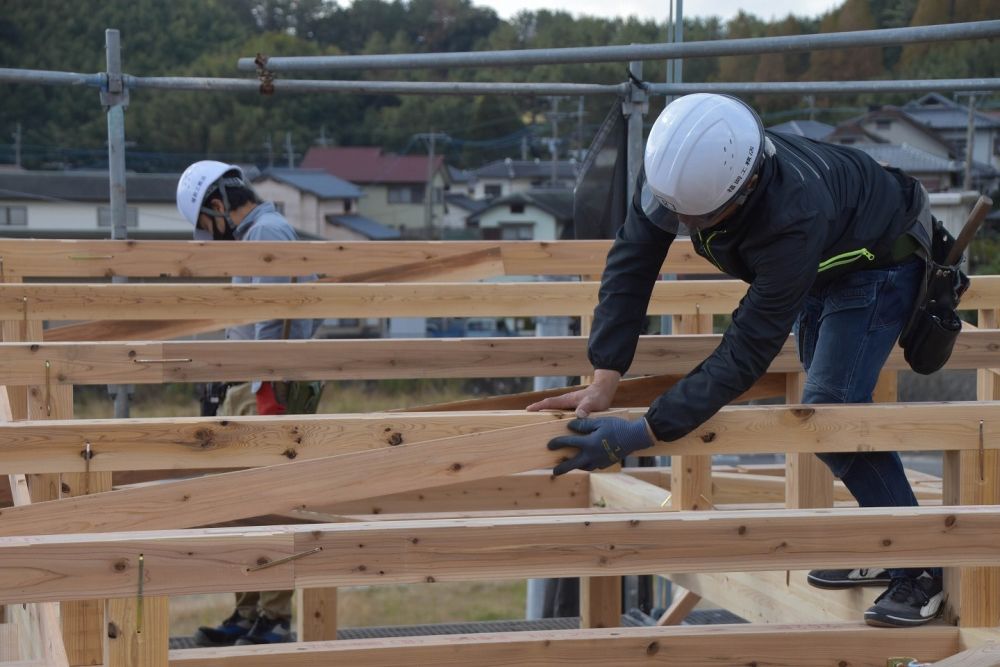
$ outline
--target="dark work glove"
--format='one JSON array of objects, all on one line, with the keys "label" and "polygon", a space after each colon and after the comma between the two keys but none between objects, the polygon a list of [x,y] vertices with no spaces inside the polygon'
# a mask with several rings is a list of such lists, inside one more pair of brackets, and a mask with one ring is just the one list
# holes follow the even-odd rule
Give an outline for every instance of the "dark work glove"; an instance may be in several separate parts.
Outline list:
[{"label": "dark work glove", "polygon": [[633,421],[615,417],[572,419],[568,424],[569,429],[580,435],[559,436],[550,440],[547,446],[549,450],[557,450],[566,447],[575,447],[580,450],[575,456],[558,464],[553,470],[553,474],[560,475],[575,469],[590,471],[607,467],[620,462],[632,452],[652,446],[654,442],[649,433],[644,419]]}]

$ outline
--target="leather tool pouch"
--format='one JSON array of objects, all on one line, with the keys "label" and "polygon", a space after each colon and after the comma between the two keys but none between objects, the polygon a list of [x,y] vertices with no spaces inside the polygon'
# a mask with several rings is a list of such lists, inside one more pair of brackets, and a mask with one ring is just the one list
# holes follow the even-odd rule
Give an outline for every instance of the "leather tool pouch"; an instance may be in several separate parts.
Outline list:
[{"label": "leather tool pouch", "polygon": [[929,374],[941,369],[949,359],[962,325],[957,310],[961,297],[969,286],[969,278],[959,269],[959,265],[944,265],[945,259],[956,239],[934,218],[932,230],[932,244],[930,257],[925,257],[925,274],[912,315],[900,337],[899,342],[904,351],[904,358],[914,371],[921,374]]}]

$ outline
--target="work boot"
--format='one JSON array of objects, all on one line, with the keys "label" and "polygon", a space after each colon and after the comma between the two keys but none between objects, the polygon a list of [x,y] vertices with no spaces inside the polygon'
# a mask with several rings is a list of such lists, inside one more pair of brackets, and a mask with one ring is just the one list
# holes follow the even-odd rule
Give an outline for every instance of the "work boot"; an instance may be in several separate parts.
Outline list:
[{"label": "work boot", "polygon": [[240,615],[239,611],[235,610],[232,615],[215,628],[204,626],[200,627],[193,636],[193,640],[196,645],[202,647],[213,647],[232,646],[241,638],[247,635],[254,625],[257,618],[248,619]]},{"label": "work boot", "polygon": [[289,619],[272,619],[261,613],[248,633],[236,640],[235,645],[244,645],[267,644],[291,642],[292,638]]},{"label": "work boot", "polygon": [[941,578],[932,576],[925,572],[916,578],[908,576],[893,578],[890,587],[875,600],[875,604],[865,612],[864,617],[868,625],[880,627],[911,627],[924,624],[936,618],[941,610],[944,597]]},{"label": "work boot", "polygon": [[863,586],[873,586],[888,585],[892,582],[886,569],[880,568],[858,568],[849,570],[845,569],[815,570],[809,572],[807,576],[807,582],[814,587],[826,589],[842,589]]}]

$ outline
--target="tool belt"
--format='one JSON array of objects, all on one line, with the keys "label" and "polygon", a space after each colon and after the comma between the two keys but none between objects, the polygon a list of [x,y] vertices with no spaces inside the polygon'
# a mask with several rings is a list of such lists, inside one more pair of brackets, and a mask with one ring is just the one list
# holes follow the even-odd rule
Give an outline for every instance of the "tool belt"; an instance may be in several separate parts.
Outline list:
[{"label": "tool belt", "polygon": [[274,381],[272,385],[276,400],[286,408],[286,414],[315,414],[322,392],[325,383],[321,381],[296,381],[282,382]]},{"label": "tool belt", "polygon": [[969,278],[959,269],[959,263],[946,264],[946,259],[956,240],[937,219],[932,219],[932,241],[929,256],[925,249],[917,253],[924,260],[925,270],[913,313],[902,331],[899,342],[904,351],[904,358],[914,371],[921,374],[929,374],[941,369],[950,357],[955,343],[962,326],[957,310],[960,300],[970,283]]}]

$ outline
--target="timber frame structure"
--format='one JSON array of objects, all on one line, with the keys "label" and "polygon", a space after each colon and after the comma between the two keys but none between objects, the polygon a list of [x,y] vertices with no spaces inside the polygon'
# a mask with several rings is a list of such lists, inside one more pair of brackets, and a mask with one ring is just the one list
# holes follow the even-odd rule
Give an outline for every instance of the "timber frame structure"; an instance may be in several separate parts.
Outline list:
[{"label": "timber frame structure", "polygon": [[[287,417],[73,420],[73,385],[290,379],[350,379],[569,376],[589,374],[584,337],[227,342],[170,340],[264,317],[485,316],[576,315],[589,322],[608,241],[210,244],[174,242],[0,241],[0,472],[11,477],[11,505],[0,509],[0,666],[103,665],[110,667],[385,665],[884,665],[889,656],[910,655],[943,665],[994,665],[1000,641],[1000,377],[1000,276],[976,276],[963,302],[979,319],[962,332],[948,367],[978,369],[978,402],[896,405],[896,372],[906,367],[899,353],[889,358],[873,405],[797,407],[803,377],[791,342],[745,399],[783,396],[787,406],[731,406],[679,442],[658,444],[651,453],[672,456],[672,466],[550,476],[556,457],[543,444],[566,427],[564,414],[524,412],[537,393],[384,413]],[[643,114],[649,94],[1000,90],[1000,79],[639,85],[642,60],[997,37],[1000,20],[967,24],[753,40],[509,52],[264,60],[261,75],[276,93],[319,92],[617,95],[628,117],[629,183],[640,166]],[[338,585],[581,576],[580,630],[335,641]],[[644,336],[612,411],[633,416],[716,347],[711,315],[732,311],[746,287],[732,280],[658,283],[648,313],[675,317],[674,336]],[[299,644],[168,651],[168,597],[178,593],[297,588]],[[818,592],[805,585],[802,569],[848,565],[944,565],[949,599],[944,622],[907,630],[875,630],[858,621],[869,601],[861,592]],[[634,80],[618,85],[302,81],[270,79],[274,72],[293,69],[514,64],[629,60]],[[135,78],[122,72],[117,30],[107,31],[108,72],[93,74],[0,69],[0,81],[96,87],[107,110],[113,237],[125,238],[124,111],[130,88],[217,91],[258,90],[256,79]],[[943,479],[910,473],[922,508],[858,510],[813,453],[862,450],[945,450]],[[620,628],[620,576],[661,573],[686,590],[653,628]],[[190,278],[323,274],[320,284],[238,286],[215,284],[116,284],[131,278]],[[677,625],[701,597],[747,618],[749,625],[695,627]],[[784,452],[785,468],[714,468],[711,454]],[[671,248],[664,274],[709,274],[713,269],[680,241]],[[252,511],[288,516],[288,526],[197,527],[247,519],[246,486],[258,489]],[[482,283],[488,277],[543,275],[583,275],[584,282]],[[44,329],[43,321],[76,320],[74,324]]]},{"label": "timber frame structure", "polygon": [[[278,417],[73,420],[72,385],[295,378],[360,379],[588,374],[584,337],[240,342],[161,340],[264,317],[428,315],[517,316],[576,314],[586,319],[596,303],[597,282],[478,283],[483,278],[535,274],[598,275],[609,241],[211,244],[210,242],[0,241],[4,424],[0,424],[0,471],[12,480],[13,506],[0,509],[0,666],[79,665],[137,666],[578,664],[583,665],[884,665],[888,656],[910,655],[945,665],[957,653],[967,666],[992,664],[1000,621],[1000,378],[996,373],[1000,276],[975,276],[963,306],[978,310],[980,327],[963,330],[949,367],[979,369],[979,402],[943,404],[895,404],[895,375],[905,365],[899,353],[891,357],[878,387],[879,404],[843,406],[730,406],[685,439],[655,447],[673,466],[551,476],[547,469],[558,459],[543,443],[566,428],[564,414],[524,412],[536,392],[396,412]],[[581,576],[580,630],[335,641],[337,586],[507,578]],[[733,310],[745,286],[729,279],[658,283],[648,313],[675,316],[675,336],[645,336],[612,411],[632,416],[714,349],[711,315]],[[168,596],[182,593],[297,588],[299,644],[168,651]],[[806,586],[802,569],[849,564],[919,566],[932,561],[948,568],[946,621],[911,630],[876,630],[859,622],[870,591],[817,591]],[[946,450],[944,479],[911,472],[922,508],[859,510],[813,453],[862,450]],[[685,590],[655,628],[620,628],[620,576],[653,573],[668,577]],[[41,283],[34,280],[229,276],[237,272],[323,274],[319,283],[282,285]],[[794,405],[803,381],[791,341],[762,380],[741,399],[781,396]],[[743,616],[750,626],[678,626],[701,597]],[[712,467],[710,454],[785,452],[785,468]],[[663,272],[709,274],[717,271],[679,240],[670,251]],[[247,487],[256,489],[252,512],[288,516],[290,525],[196,528],[250,518],[243,498]],[[78,321],[42,330],[43,320]]]}]

